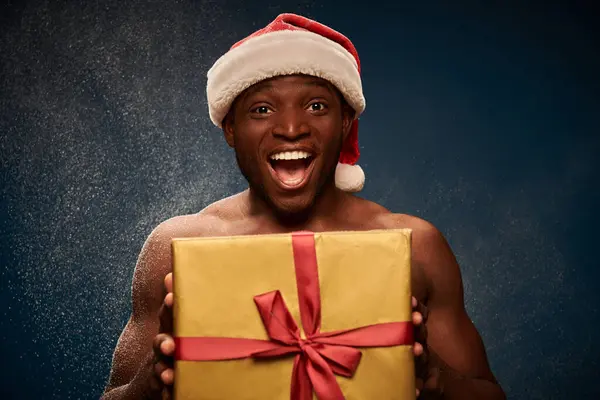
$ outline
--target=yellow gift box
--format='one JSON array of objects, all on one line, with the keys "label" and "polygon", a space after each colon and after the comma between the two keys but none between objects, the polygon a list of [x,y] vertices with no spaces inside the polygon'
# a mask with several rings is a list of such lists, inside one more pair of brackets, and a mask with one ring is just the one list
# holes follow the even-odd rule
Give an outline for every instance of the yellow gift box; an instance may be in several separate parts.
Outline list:
[{"label": "yellow gift box", "polygon": [[175,381],[174,393],[177,400],[198,399],[286,399],[415,399],[415,381],[412,345],[410,258],[410,229],[356,232],[297,233],[247,236],[174,239],[172,243],[174,282],[174,335],[176,342]]}]

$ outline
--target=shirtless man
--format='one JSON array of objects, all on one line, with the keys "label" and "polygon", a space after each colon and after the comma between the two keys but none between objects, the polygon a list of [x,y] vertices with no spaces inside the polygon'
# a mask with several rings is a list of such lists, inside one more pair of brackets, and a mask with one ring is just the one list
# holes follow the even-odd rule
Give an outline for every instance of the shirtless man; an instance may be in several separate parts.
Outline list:
[{"label": "shirtless man", "polygon": [[196,214],[175,217],[160,224],[149,236],[138,259],[132,284],[132,314],[117,344],[109,381],[102,399],[169,399],[174,381],[173,365],[172,312],[171,239],[185,237],[268,234],[304,230],[315,231],[364,230],[398,228],[412,228],[412,260],[413,316],[418,342],[414,347],[419,397],[451,399],[504,399],[505,395],[492,374],[481,338],[465,311],[460,271],[451,249],[439,231],[429,223],[415,217],[390,212],[381,206],[351,194],[363,188],[364,174],[358,165],[357,118],[364,108],[358,56],[348,39],[327,27],[299,16],[284,13],[268,26],[235,46],[214,65],[208,75],[207,90],[211,120],[223,130],[226,141],[235,151],[240,170],[249,183],[249,190],[217,202]]}]

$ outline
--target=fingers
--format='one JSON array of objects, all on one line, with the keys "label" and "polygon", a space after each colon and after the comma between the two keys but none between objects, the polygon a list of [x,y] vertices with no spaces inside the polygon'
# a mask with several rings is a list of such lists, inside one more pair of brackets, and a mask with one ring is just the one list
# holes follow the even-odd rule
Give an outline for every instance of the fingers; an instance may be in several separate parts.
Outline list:
[{"label": "fingers", "polygon": [[413,346],[413,353],[415,357],[416,391],[416,396],[420,397],[427,385],[431,385],[429,366],[429,354],[427,348],[427,325],[428,311],[427,307],[412,296],[411,300],[413,312],[412,313],[412,321],[415,328],[415,342]]},{"label": "fingers", "polygon": [[415,342],[413,346],[413,352],[414,356],[418,356],[417,357],[422,355],[424,351],[423,347],[420,343],[416,342]]},{"label": "fingers", "polygon": [[166,385],[172,385],[174,378],[174,374],[172,366],[172,360],[175,350],[175,343],[172,337],[166,334],[159,334],[154,338],[153,347],[156,361],[154,368],[155,375]]},{"label": "fingers", "polygon": [[419,303],[413,295],[412,300],[413,309],[412,316],[412,321],[415,328],[415,340],[426,346],[427,340],[427,327],[426,325],[428,317],[428,311],[427,307],[420,302]]},{"label": "fingers", "polygon": [[163,333],[157,335],[154,339],[153,344],[154,353],[157,359],[160,360],[164,359],[167,357],[172,357],[174,353],[175,349],[175,343],[173,339],[170,335]]},{"label": "fingers", "polygon": [[413,310],[412,317],[414,325],[419,325],[427,321],[428,313],[428,309],[413,296],[412,295],[411,302]]},{"label": "fingers", "polygon": [[175,351],[175,341],[171,335],[173,326],[173,314],[172,310],[174,301],[173,292],[173,277],[171,272],[164,277],[164,285],[166,292],[163,302],[159,311],[159,334],[155,336],[152,344],[154,356],[152,363],[152,373],[153,377],[151,380],[153,389],[157,394],[161,394],[161,399],[171,399],[171,393],[174,380],[173,358]]},{"label": "fingers", "polygon": [[165,385],[172,385],[174,381],[174,373],[173,368],[166,363],[162,362],[157,362],[154,367],[155,374],[161,381]]},{"label": "fingers", "polygon": [[[426,339],[426,334],[425,332],[426,328],[424,323],[425,319],[423,313],[420,311],[424,308],[413,295],[411,299],[413,309],[412,316],[412,321],[415,328],[415,342],[413,348],[413,352],[414,356],[420,356],[424,353],[424,349],[423,344]],[[420,343],[417,341],[423,341]]]},{"label": "fingers", "polygon": [[170,357],[174,355],[175,348],[175,344],[174,340],[170,337],[167,337],[160,345],[160,349],[163,355],[168,356]]},{"label": "fingers", "polygon": [[164,303],[168,308],[172,308],[173,307],[174,299],[173,288],[172,273],[170,273],[165,276],[164,283],[167,293],[164,299]]},{"label": "fingers", "polygon": [[171,292],[170,292],[165,296],[164,303],[168,308],[172,308],[173,306],[174,298],[174,294]]},{"label": "fingers", "polygon": [[415,312],[412,313],[412,320],[414,325],[416,326],[420,325],[423,321],[423,317],[421,313],[415,311]]},{"label": "fingers", "polygon": [[160,323],[159,332],[167,333],[171,333],[173,328],[173,320],[172,311],[174,302],[173,285],[173,275],[174,274],[170,273],[165,276],[164,283],[165,288],[167,292],[160,310],[159,311],[159,319]]},{"label": "fingers", "polygon": [[427,322],[428,316],[428,308],[422,303],[418,301],[413,297],[412,299],[413,311],[421,314],[423,322]]},{"label": "fingers", "polygon": [[161,333],[155,337],[152,344],[154,353],[154,357],[152,369],[153,374],[152,387],[156,394],[161,394],[163,399],[170,398],[169,393],[174,381],[173,357],[175,350],[175,343],[172,337],[167,334]]},{"label": "fingers", "polygon": [[173,276],[172,272],[166,275],[164,281],[164,285],[167,293],[169,293],[173,292]]}]

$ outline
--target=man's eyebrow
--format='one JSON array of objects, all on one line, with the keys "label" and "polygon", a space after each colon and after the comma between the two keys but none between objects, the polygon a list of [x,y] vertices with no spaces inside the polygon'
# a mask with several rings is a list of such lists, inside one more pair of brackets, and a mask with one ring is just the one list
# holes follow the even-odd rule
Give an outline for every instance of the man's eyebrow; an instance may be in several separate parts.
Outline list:
[{"label": "man's eyebrow", "polygon": [[332,85],[322,80],[318,80],[314,79],[316,80],[310,80],[303,83],[304,86],[312,86],[321,87],[327,89],[328,91],[332,91]]},{"label": "man's eyebrow", "polygon": [[[242,98],[245,98],[252,94],[262,91],[271,91],[275,88],[271,81],[264,81],[255,85],[249,90],[248,90],[243,94]],[[308,87],[319,87],[327,89],[331,93],[336,93],[332,85],[325,81],[321,80],[315,78],[314,80],[310,80],[302,82],[301,86]]]},{"label": "man's eyebrow", "polygon": [[328,84],[324,81],[314,79],[316,80],[308,80],[303,83],[304,85],[311,86],[317,86],[328,87]]},{"label": "man's eyebrow", "polygon": [[271,82],[265,81],[255,84],[255,85],[247,90],[240,96],[240,100],[242,100],[255,93],[265,90],[273,90],[273,86]]},{"label": "man's eyebrow", "polygon": [[262,90],[272,90],[273,88],[273,84],[269,81],[264,81],[252,86],[254,87],[250,90],[253,92],[256,92]]}]

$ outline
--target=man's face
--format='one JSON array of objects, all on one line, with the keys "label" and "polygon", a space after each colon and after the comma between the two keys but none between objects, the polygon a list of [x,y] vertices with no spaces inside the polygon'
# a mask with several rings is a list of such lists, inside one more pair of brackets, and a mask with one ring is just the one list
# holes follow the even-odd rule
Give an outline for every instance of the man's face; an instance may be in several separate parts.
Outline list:
[{"label": "man's face", "polygon": [[329,83],[319,78],[297,75],[274,78],[254,85],[238,97],[224,123],[225,137],[230,146],[234,147],[240,169],[254,191],[270,204],[278,214],[291,215],[306,211],[313,205],[317,197],[327,185],[333,185],[333,178],[341,147],[353,120],[353,112],[343,101],[338,91]]}]

